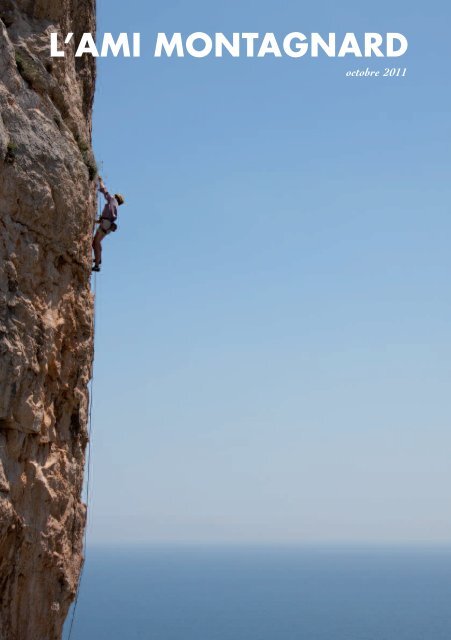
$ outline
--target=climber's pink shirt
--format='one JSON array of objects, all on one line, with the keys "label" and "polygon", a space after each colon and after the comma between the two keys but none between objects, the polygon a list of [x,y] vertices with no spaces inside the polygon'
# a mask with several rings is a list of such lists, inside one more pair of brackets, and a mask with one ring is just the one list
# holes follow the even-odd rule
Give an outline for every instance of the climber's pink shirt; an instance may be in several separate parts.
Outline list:
[{"label": "climber's pink shirt", "polygon": [[109,220],[113,222],[116,221],[118,214],[118,203],[115,197],[110,195],[103,184],[99,186],[99,190],[105,197],[107,201],[102,213],[101,218]]}]

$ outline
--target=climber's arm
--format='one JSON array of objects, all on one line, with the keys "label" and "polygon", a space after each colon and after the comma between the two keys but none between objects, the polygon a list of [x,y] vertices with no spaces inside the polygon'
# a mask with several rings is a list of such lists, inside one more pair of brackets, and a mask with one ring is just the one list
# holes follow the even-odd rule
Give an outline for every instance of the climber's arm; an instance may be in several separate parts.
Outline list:
[{"label": "climber's arm", "polygon": [[105,186],[101,177],[99,176],[98,180],[99,190],[105,197],[108,202],[110,202],[112,198],[112,197],[107,190]]}]

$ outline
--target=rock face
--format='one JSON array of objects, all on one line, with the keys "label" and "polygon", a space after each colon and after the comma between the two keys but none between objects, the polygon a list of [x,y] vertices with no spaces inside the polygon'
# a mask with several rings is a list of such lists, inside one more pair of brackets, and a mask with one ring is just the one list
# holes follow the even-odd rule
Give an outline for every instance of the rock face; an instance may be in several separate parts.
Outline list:
[{"label": "rock face", "polygon": [[52,640],[60,638],[68,608],[74,597],[82,563],[85,510],[81,497],[87,437],[88,390],[93,351],[93,303],[90,291],[91,237],[95,210],[94,163],[91,150],[91,113],[96,69],[90,55],[76,60],[70,47],[65,58],[50,59],[50,31],[81,33],[95,31],[95,0],[0,0],[0,257],[2,267],[0,271],[0,640]]}]

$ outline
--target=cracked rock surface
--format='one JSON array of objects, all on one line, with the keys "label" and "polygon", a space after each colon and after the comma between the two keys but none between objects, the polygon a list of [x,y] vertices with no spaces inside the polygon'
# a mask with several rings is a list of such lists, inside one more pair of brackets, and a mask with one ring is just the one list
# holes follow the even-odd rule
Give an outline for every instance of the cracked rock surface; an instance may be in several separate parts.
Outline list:
[{"label": "cracked rock surface", "polygon": [[55,640],[61,638],[63,623],[75,594],[82,563],[85,508],[81,498],[87,437],[88,391],[93,352],[93,303],[90,290],[91,238],[95,210],[94,163],[91,148],[91,116],[95,79],[94,61],[88,55],[76,60],[69,46],[65,58],[50,59],[50,31],[82,33],[95,31],[95,0],[0,0],[0,289],[0,640]]}]

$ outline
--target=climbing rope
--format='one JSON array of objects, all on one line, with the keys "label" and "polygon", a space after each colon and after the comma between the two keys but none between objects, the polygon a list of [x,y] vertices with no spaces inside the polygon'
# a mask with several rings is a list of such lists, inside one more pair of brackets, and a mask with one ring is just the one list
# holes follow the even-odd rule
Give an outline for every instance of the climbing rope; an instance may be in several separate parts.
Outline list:
[{"label": "climbing rope", "polygon": [[[82,564],[74,602],[68,636],[68,640],[71,640],[74,623],[86,561],[87,551],[88,516],[90,511],[90,493],[91,471],[91,467],[92,447],[91,443],[92,431],[92,414],[93,400],[94,378],[94,358],[93,356],[92,373],[89,392],[88,427],[87,465],[86,488],[86,518],[83,543],[84,551],[84,556]],[[97,287],[97,280],[96,273],[94,273],[94,285],[93,290],[94,298],[93,321],[93,342],[95,345],[95,325],[96,309]]]},{"label": "climbing rope", "polygon": [[[92,373],[89,392],[90,396],[89,401],[88,424],[88,442],[87,465],[86,499],[87,509],[89,513],[90,495],[91,462],[92,446],[91,448],[92,425],[93,389],[94,391],[94,357],[95,341],[96,319],[97,283],[97,274],[94,272],[94,285],[93,289],[94,297],[93,320],[93,350]],[[86,555],[87,526],[85,526],[84,538],[85,552]]]},{"label": "climbing rope", "polygon": [[[94,271],[94,280],[93,293],[94,301],[92,326],[93,344],[92,374],[90,382],[89,393],[88,422],[88,440],[87,453],[86,498],[86,519],[83,544],[84,550],[84,556],[82,564],[73,607],[69,629],[68,640],[71,640],[75,618],[84,571],[86,561],[87,549],[88,517],[90,510],[90,495],[91,473],[91,466],[92,448],[91,444],[92,430],[92,413],[93,401],[94,379],[94,356],[96,325],[97,279],[97,273]],[[101,205],[100,198],[98,198],[99,218],[101,214]]]}]

